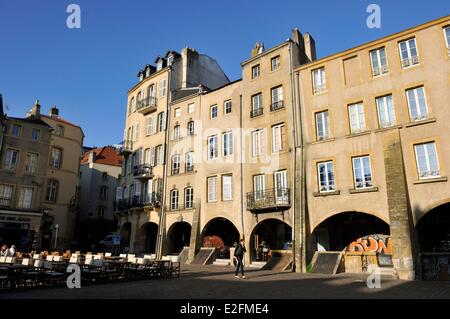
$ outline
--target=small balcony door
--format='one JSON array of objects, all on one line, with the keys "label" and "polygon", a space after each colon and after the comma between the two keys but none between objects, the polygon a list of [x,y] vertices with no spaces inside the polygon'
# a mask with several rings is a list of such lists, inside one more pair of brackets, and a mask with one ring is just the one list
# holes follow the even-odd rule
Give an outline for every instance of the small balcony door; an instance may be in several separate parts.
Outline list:
[{"label": "small balcony door", "polygon": [[258,175],[254,176],[254,198],[255,202],[261,201],[264,200],[265,194],[265,175]]},{"label": "small balcony door", "polygon": [[287,184],[287,173],[284,169],[284,171],[279,171],[274,173],[275,198],[277,204],[279,204],[284,203],[288,201]]}]

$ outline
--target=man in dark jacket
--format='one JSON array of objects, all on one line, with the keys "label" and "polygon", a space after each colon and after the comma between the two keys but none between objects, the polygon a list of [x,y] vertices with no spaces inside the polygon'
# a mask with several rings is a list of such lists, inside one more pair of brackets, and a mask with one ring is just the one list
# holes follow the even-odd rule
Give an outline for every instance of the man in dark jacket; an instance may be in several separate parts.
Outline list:
[{"label": "man in dark jacket", "polygon": [[236,247],[234,255],[237,261],[237,263],[235,273],[235,277],[239,279],[238,274],[240,268],[242,277],[241,278],[245,279],[243,261],[244,254],[246,253],[245,243],[244,239],[241,239],[241,240],[237,247]]}]

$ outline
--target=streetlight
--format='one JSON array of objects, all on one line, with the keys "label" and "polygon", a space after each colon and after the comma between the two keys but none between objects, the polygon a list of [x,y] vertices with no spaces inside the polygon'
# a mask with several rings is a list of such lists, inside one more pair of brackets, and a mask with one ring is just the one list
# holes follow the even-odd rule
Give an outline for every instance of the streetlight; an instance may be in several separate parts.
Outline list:
[{"label": "streetlight", "polygon": [[55,235],[55,244],[54,248],[57,249],[57,244],[58,232],[59,226],[60,225],[56,224],[54,226],[55,232],[56,230]]}]

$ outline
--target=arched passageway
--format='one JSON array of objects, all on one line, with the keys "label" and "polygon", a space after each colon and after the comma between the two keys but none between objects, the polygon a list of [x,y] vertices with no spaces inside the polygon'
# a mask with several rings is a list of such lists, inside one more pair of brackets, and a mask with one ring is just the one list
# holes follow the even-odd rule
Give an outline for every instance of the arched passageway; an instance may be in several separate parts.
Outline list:
[{"label": "arched passageway", "polygon": [[179,254],[183,249],[185,247],[190,245],[191,227],[190,223],[184,222],[176,222],[170,227],[168,231],[169,251],[170,254]]},{"label": "arched passageway", "polygon": [[421,252],[446,253],[450,253],[450,203],[446,203],[435,208],[428,212],[418,223],[416,227],[418,233]]},{"label": "arched passageway", "polygon": [[377,246],[379,240],[382,240],[384,245],[388,246],[387,240],[390,233],[390,229],[388,224],[379,218],[369,214],[358,212],[344,212],[330,217],[318,225],[314,231],[312,238],[315,242],[317,251],[341,251],[349,247],[353,243],[362,238],[373,236],[374,240],[377,240]]},{"label": "arched passageway", "polygon": [[286,223],[277,219],[268,219],[260,222],[254,229],[250,237],[251,260],[264,261],[268,259],[271,250],[291,250],[292,228]]},{"label": "arched passageway", "polygon": [[214,247],[220,250],[219,258],[229,258],[229,249],[239,242],[240,235],[238,231],[232,222],[225,218],[220,217],[211,220],[207,223],[202,232],[202,247]]}]

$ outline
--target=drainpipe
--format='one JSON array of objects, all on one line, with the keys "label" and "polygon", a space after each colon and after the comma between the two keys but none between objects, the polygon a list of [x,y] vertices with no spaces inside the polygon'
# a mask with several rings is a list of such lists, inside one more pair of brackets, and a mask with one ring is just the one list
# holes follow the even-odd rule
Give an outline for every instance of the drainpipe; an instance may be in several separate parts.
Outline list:
[{"label": "drainpipe", "polygon": [[291,119],[292,127],[293,153],[292,160],[293,176],[291,177],[292,181],[292,192],[291,196],[292,200],[292,238],[291,236],[292,244],[292,271],[295,272],[296,270],[296,244],[295,237],[296,229],[295,225],[296,207],[296,197],[297,193],[296,180],[297,155],[296,157],[297,147],[297,130],[295,118],[294,92],[293,73],[292,41],[289,40],[289,70],[290,78],[291,100]]},{"label": "drainpipe", "polygon": [[242,238],[246,239],[245,238],[244,219],[244,196],[245,196],[243,192],[244,188],[243,187],[243,154],[244,150],[243,145],[243,117],[242,108],[243,108],[242,101],[242,95],[240,95],[240,175],[241,173],[240,181],[241,205],[240,210],[241,208],[241,224]]},{"label": "drainpipe", "polygon": [[299,214],[299,220],[300,232],[299,241],[301,269],[299,270],[302,272],[306,272],[306,240],[305,227],[304,227],[306,219],[306,198],[304,198],[305,187],[304,178],[305,178],[304,173],[305,151],[304,146],[303,128],[302,119],[302,106],[300,92],[299,72],[297,71],[295,75],[295,86],[297,94],[297,98],[299,114],[299,123],[300,143],[299,147],[300,153],[300,170],[299,174],[300,184],[300,198],[299,203],[300,207]]},{"label": "drainpipe", "polygon": [[165,137],[165,145],[164,150],[165,154],[163,154],[164,158],[163,173],[163,184],[161,198],[161,209],[159,219],[158,235],[156,249],[156,258],[161,260],[163,253],[163,242],[165,230],[166,214],[165,200],[167,191],[167,173],[169,141],[169,137],[170,113],[170,108],[171,90],[170,86],[171,78],[171,71],[172,67],[170,66],[168,67],[167,88],[166,110]]}]

